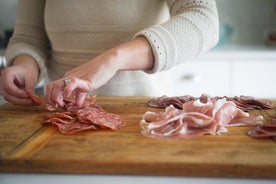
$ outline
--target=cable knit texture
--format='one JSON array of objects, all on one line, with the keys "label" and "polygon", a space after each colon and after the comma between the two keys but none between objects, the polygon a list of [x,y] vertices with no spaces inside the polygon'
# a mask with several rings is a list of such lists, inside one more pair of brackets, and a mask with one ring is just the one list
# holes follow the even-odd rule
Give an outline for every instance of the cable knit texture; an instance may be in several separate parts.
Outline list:
[{"label": "cable knit texture", "polygon": [[141,71],[120,71],[104,86],[93,93],[103,95],[163,95],[169,88],[169,79],[166,71],[176,65],[192,59],[212,48],[218,42],[218,18],[215,0],[120,0],[84,0],[80,1],[70,0],[19,0],[18,4],[16,25],[14,33],[9,43],[6,53],[8,64],[11,64],[15,57],[21,54],[29,54],[36,60],[40,69],[40,79],[44,76],[44,72],[47,68],[48,77],[46,81],[60,78],[68,70],[92,59],[99,54],[121,43],[139,36],[144,36],[149,42],[152,48],[155,59],[155,64],[153,70]]}]

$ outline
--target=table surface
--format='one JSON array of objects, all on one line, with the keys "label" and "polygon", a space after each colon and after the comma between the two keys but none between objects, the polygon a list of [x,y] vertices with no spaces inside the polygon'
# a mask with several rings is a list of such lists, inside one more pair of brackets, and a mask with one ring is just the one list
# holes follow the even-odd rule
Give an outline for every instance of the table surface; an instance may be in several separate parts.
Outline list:
[{"label": "table surface", "polygon": [[[41,126],[41,123],[48,112],[41,106],[27,108],[7,104],[0,106],[0,154],[1,158],[0,163],[0,172],[5,173],[28,173],[69,174],[93,174],[167,176],[198,177],[241,178],[261,178],[265,179],[276,178],[276,142],[270,139],[257,139],[250,137],[245,133],[253,127],[231,127],[227,133],[213,136],[209,135],[199,137],[191,139],[158,139],[148,138],[141,135],[139,123],[143,114],[147,111],[164,111],[161,109],[151,108],[147,106],[148,97],[97,97],[97,103],[102,106],[105,110],[122,115],[126,121],[127,125],[126,127],[117,131],[113,131],[105,129],[94,131],[86,131],[71,135],[64,135],[58,132],[56,127],[52,125]],[[254,114],[263,114],[266,120],[269,114],[276,114],[275,109],[251,112]]]}]

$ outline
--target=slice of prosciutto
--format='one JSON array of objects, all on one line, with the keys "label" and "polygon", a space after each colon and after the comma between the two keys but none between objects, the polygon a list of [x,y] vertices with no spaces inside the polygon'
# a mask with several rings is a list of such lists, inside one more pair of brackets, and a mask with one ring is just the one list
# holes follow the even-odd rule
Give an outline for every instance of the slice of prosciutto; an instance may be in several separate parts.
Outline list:
[{"label": "slice of prosciutto", "polygon": [[188,101],[182,104],[182,108],[180,109],[172,105],[167,106],[164,112],[149,112],[149,111],[144,114],[140,123],[142,130],[141,132],[144,136],[156,138],[190,138],[194,137],[208,134],[213,135],[219,134],[227,132],[227,127],[230,126],[255,125],[259,125],[263,123],[263,116],[250,116],[249,113],[245,112],[237,107],[237,105],[232,101],[230,101],[225,98],[205,98],[201,101],[200,99]]}]

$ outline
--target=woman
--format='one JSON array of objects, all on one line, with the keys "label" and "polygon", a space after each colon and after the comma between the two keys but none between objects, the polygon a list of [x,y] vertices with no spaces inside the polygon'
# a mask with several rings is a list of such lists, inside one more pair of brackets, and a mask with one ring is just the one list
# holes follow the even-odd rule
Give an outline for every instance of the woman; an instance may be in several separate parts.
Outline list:
[{"label": "woman", "polygon": [[87,94],[91,93],[103,95],[160,95],[157,91],[162,91],[162,87],[166,87],[166,83],[162,78],[162,73],[176,65],[192,59],[216,45],[218,38],[218,17],[215,0],[100,0],[84,0],[80,1],[68,0],[19,0],[18,4],[17,17],[14,33],[10,41],[5,55],[9,66],[1,74],[0,88],[3,95],[6,100],[19,105],[34,105],[26,91],[33,91],[37,83],[46,75],[46,101],[50,109],[64,106],[64,99],[74,93],[78,105],[82,104]]}]

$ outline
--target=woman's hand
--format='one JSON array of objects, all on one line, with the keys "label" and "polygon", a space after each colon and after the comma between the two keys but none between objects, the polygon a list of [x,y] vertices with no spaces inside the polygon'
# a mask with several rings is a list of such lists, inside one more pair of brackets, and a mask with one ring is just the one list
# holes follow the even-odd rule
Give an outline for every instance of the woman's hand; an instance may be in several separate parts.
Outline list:
[{"label": "woman's hand", "polygon": [[1,72],[0,83],[0,89],[3,96],[5,100],[17,105],[26,105],[24,106],[36,105],[36,103],[32,102],[34,101],[28,97],[27,91],[33,94],[34,94],[34,88],[37,83],[37,79],[39,71],[36,63],[33,58],[27,55],[21,55],[23,56],[18,56],[15,60],[12,66],[6,68]]},{"label": "woman's hand", "polygon": [[[46,93],[46,99],[49,110],[57,108],[58,106],[63,107],[64,105],[64,98],[69,98],[73,92],[74,96],[75,94],[76,104],[80,106],[82,105],[88,92],[96,89],[100,87],[113,77],[118,70],[117,63],[116,65],[117,60],[117,56],[111,51],[105,53],[98,56],[92,60],[73,69],[66,72],[63,79],[58,80],[48,83]],[[64,80],[69,81],[65,84]]]},{"label": "woman's hand", "polygon": [[112,49],[107,51],[88,62],[77,67],[65,73],[64,78],[51,82],[47,85],[46,98],[47,106],[49,110],[53,110],[58,107],[64,107],[64,98],[69,98],[72,94],[74,95],[75,103],[80,106],[82,105],[88,92],[95,90],[102,86],[106,83],[115,75],[118,70],[140,70],[151,69],[153,66],[153,56],[150,45],[144,37],[140,37],[120,45]]}]

